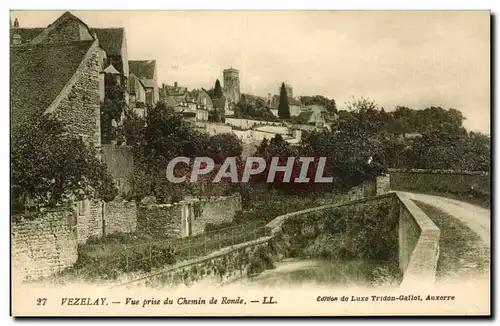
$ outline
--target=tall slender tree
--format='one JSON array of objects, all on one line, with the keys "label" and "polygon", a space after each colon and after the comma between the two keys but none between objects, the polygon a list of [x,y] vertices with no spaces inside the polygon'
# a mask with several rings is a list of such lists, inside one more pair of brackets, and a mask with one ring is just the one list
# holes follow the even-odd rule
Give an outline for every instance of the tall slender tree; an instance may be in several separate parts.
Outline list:
[{"label": "tall slender tree", "polygon": [[222,88],[219,80],[217,79],[215,83],[214,92],[214,98],[219,99],[217,98],[222,98],[223,96]]},{"label": "tall slender tree", "polygon": [[287,92],[284,83],[282,83],[280,93],[280,97],[278,111],[278,116],[282,119],[286,119],[290,118],[290,108],[289,108]]}]

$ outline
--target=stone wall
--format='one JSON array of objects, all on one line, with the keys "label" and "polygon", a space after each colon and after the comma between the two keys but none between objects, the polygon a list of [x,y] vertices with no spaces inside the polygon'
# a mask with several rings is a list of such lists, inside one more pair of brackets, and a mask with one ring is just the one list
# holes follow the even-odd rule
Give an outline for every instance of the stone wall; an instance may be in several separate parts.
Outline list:
[{"label": "stone wall", "polygon": [[233,130],[231,126],[226,124],[221,123],[209,122],[205,122],[197,121],[195,125],[200,131],[205,132],[212,136],[215,135],[220,134],[231,133]]},{"label": "stone wall", "polygon": [[104,234],[111,234],[116,232],[129,233],[135,232],[137,229],[137,206],[135,202],[121,201],[112,201],[104,204]]},{"label": "stone wall", "polygon": [[209,282],[216,284],[242,278],[248,274],[248,268],[252,262],[252,258],[257,255],[260,248],[265,249],[269,244],[270,237],[264,237],[222,249],[206,256],[182,262],[166,268],[160,273],[156,274],[152,277],[148,278],[144,278],[138,282],[133,282],[134,286],[140,284],[153,287],[157,286],[164,287],[165,285],[172,286],[183,284],[193,284],[200,281]]},{"label": "stone wall", "polygon": [[238,193],[231,196],[211,197],[202,198],[196,201],[190,202],[190,210],[193,214],[191,235],[203,233],[207,224],[219,224],[232,221],[236,213],[242,209],[241,204],[241,197]]},{"label": "stone wall", "polygon": [[76,222],[76,226],[77,240],[79,244],[83,244],[87,241],[89,237],[99,237],[103,236],[103,202],[99,201],[93,201],[85,200],[84,203],[85,207],[83,211],[77,214]]},{"label": "stone wall", "polygon": [[172,237],[176,238],[199,234],[203,232],[208,223],[219,224],[225,222],[231,222],[236,212],[241,210],[241,198],[239,194],[230,196],[191,198],[172,204],[161,204],[141,205],[138,210],[137,219],[137,229],[140,231],[155,237],[162,238]]},{"label": "stone wall", "polygon": [[181,217],[183,204],[178,204],[145,205],[141,205],[138,207],[137,218],[137,230],[143,233],[145,233],[158,238],[167,238],[172,237],[176,238],[182,236],[182,221]]},{"label": "stone wall", "polygon": [[61,271],[75,263],[77,259],[77,243],[72,224],[73,216],[73,212],[57,211],[48,212],[41,216],[31,219],[18,216],[14,216],[11,225],[12,274],[15,282],[19,281],[30,280],[48,276]]},{"label": "stone wall", "polygon": [[100,145],[100,82],[99,78],[100,64],[100,54],[96,41],[89,51],[90,51],[83,61],[84,63],[77,70],[75,76],[76,80],[70,80],[75,83],[70,87],[65,88],[58,96],[59,101],[55,103],[56,107],[47,109],[54,112],[57,117],[61,120],[71,133],[82,136],[86,140],[99,147]]},{"label": "stone wall", "polygon": [[226,124],[243,129],[250,129],[255,126],[258,125],[265,125],[280,126],[284,124],[281,122],[268,121],[258,120],[247,119],[237,118],[226,118],[225,121]]},{"label": "stone wall", "polygon": [[461,194],[470,194],[473,187],[475,192],[485,195],[490,195],[490,177],[487,172],[471,171],[426,170],[413,169],[409,170],[389,169],[390,179],[390,186],[392,190],[423,192],[431,192]]},{"label": "stone wall", "polygon": [[402,286],[409,284],[420,283],[430,283],[434,282],[436,274],[437,263],[439,256],[439,250],[440,230],[424,212],[411,200],[401,193],[396,193],[400,203],[399,234],[399,267],[403,271],[404,275]]},{"label": "stone wall", "polygon": [[107,166],[107,170],[114,180],[121,194],[127,194],[132,190],[129,182],[129,177],[133,174],[134,164],[133,155],[131,147],[126,145],[120,146],[113,144],[102,144],[102,160]]}]

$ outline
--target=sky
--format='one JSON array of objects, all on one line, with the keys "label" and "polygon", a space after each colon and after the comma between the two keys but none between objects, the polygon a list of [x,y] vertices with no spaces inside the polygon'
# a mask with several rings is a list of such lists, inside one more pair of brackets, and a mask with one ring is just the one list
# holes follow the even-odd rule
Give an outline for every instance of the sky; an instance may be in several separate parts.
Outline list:
[{"label": "sky", "polygon": [[[392,110],[398,105],[419,109],[431,106],[459,109],[466,118],[464,125],[470,130],[490,133],[490,17],[488,11],[71,11],[91,27],[125,27],[129,60],[157,60],[159,83],[173,84],[176,80],[180,85],[190,88],[211,88],[217,78],[222,82],[222,70],[231,67],[240,70],[241,92],[264,96],[278,93],[282,81],[291,84],[294,96],[319,94],[335,99],[338,108],[342,109],[347,101],[364,97],[373,100],[387,110]],[[45,27],[65,12],[59,11],[11,11],[11,20],[17,17],[21,27]]]}]

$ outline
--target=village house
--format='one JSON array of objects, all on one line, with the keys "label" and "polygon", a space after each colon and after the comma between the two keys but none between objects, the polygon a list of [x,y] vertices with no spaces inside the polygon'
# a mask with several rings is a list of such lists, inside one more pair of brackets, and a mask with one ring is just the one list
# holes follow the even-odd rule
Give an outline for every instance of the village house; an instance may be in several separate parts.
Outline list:
[{"label": "village house", "polygon": [[[28,42],[12,45],[10,49],[11,83],[10,105],[11,109],[11,128],[14,133],[17,125],[26,115],[35,115],[52,114],[63,123],[69,133],[82,138],[86,143],[99,149],[101,145],[100,124],[100,102],[103,96],[104,81],[102,77],[106,62],[106,53],[100,45],[96,36],[86,24],[71,13],[67,12],[60,17]],[[75,203],[75,225],[84,225],[102,220],[100,215],[101,203],[84,200]],[[78,227],[78,237],[80,241],[85,241],[89,235],[85,233],[88,229],[84,227]]]},{"label": "village house", "polygon": [[159,93],[157,77],[157,69],[156,60],[135,60],[133,61],[129,61],[129,67],[130,73],[133,73],[136,77],[140,78],[146,90],[146,104],[153,106],[159,101]]},{"label": "village house", "polygon": [[136,77],[132,72],[129,76],[129,107],[136,113],[141,117],[145,117],[146,113],[146,89],[143,83],[140,78]]},{"label": "village house", "polygon": [[101,47],[105,50],[107,57],[106,66],[112,66],[119,73],[114,75],[119,77],[119,85],[121,85],[123,90],[125,103],[129,103],[129,96],[127,84],[128,84],[129,72],[126,37],[124,28],[92,28],[91,31],[95,33]]},{"label": "village house", "polygon": [[[288,95],[288,103],[290,111],[290,116],[298,116],[301,112],[303,106],[300,100],[292,97]],[[273,95],[269,94],[267,100],[267,104],[274,116],[278,117],[278,112],[280,97],[279,95]]]},{"label": "village house", "polygon": [[[112,78],[119,81],[118,84],[122,86],[125,103],[129,102],[129,97],[127,83],[129,72],[126,37],[124,28],[90,28],[75,16],[68,12],[66,12],[48,27],[52,30],[56,29],[62,33],[74,33],[74,38],[82,40],[93,38],[97,39],[102,50],[103,66],[104,68],[100,75],[101,81],[101,94],[100,101],[104,100],[105,89],[106,85],[104,81],[106,74],[111,74]],[[35,44],[39,43],[41,39],[46,39],[46,36],[37,37],[48,28],[26,28],[20,27],[20,23],[16,18],[13,25],[10,30],[11,45],[17,45],[29,43]],[[76,31],[70,32],[66,22],[77,18],[78,20],[87,27],[81,27],[82,34],[80,36],[76,35]]]},{"label": "village house", "polygon": [[230,116],[234,116],[234,110],[230,107],[228,102],[225,97],[220,98],[212,100],[214,110],[220,113],[224,113],[222,114],[227,117]]}]

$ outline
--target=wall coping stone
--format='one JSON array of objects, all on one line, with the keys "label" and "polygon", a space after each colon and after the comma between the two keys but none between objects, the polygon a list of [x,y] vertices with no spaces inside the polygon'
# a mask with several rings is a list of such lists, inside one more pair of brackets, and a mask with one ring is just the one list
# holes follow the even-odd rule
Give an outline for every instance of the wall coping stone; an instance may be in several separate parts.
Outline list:
[{"label": "wall coping stone", "polygon": [[412,253],[405,271],[403,271],[404,275],[401,286],[405,286],[410,283],[418,282],[431,283],[435,281],[437,263],[439,256],[439,250],[440,230],[430,218],[409,198],[402,193],[395,192],[404,209],[408,211],[419,227],[421,231],[418,240]]},{"label": "wall coping stone", "polygon": [[489,172],[485,171],[479,171],[453,170],[431,169],[399,169],[389,168],[387,173],[412,173],[433,174],[453,174],[466,175],[470,175],[489,176]]}]

